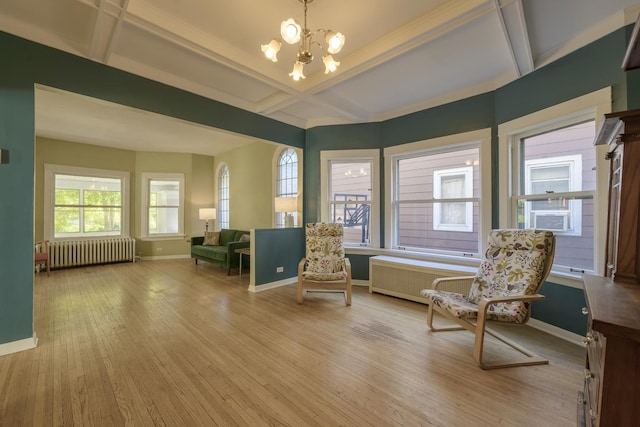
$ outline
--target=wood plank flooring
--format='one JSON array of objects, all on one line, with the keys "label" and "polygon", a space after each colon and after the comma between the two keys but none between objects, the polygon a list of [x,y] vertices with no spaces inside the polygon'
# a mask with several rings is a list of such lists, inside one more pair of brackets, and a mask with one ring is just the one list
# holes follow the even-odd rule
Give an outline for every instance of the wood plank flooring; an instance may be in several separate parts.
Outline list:
[{"label": "wood plank flooring", "polygon": [[[366,288],[355,287],[352,307],[345,307],[342,294],[307,294],[304,305],[296,305],[296,289],[293,285],[254,294],[247,292],[248,276],[227,276],[225,270],[204,262],[196,266],[192,260],[166,260],[61,270],[37,275],[35,282],[35,329],[39,339],[38,348],[0,357],[0,426],[460,426],[572,426],[576,424],[576,393],[581,387],[584,349],[526,327],[513,330],[530,346],[552,361],[549,365],[482,371],[472,361],[473,336],[466,331],[434,333],[427,331],[425,305],[369,293]],[[503,346],[488,344],[497,358],[506,351]]]}]

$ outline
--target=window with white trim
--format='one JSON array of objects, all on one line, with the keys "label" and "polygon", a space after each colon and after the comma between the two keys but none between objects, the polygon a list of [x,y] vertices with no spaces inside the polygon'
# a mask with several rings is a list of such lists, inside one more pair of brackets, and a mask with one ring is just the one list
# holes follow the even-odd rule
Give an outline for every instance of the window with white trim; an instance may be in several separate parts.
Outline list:
[{"label": "window with white trim", "polygon": [[393,156],[391,169],[395,185],[391,195],[392,205],[392,219],[394,223],[395,234],[393,244],[394,248],[423,252],[475,256],[479,253],[480,163],[480,142],[471,142],[463,144],[424,150],[407,154]]},{"label": "window with white trim", "polygon": [[344,246],[366,246],[379,247],[379,226],[377,213],[379,200],[379,150],[373,149],[367,150],[330,150],[321,152],[321,195],[323,202],[321,208],[321,220],[327,222],[344,224]]},{"label": "window with white trim", "polygon": [[[291,148],[284,148],[278,157],[277,166],[276,197],[298,197],[298,157],[295,150]],[[285,213],[281,212],[275,212],[276,223],[276,227],[284,227],[285,223]],[[288,213],[293,215],[293,227],[298,227],[298,215],[294,212]]]},{"label": "window with white trim", "polygon": [[142,237],[152,238],[182,237],[184,233],[184,175],[171,173],[160,174],[156,173],[143,173],[141,177],[142,185],[142,202],[144,206],[142,221]]},{"label": "window with white trim", "polygon": [[600,267],[594,260],[605,258],[598,242],[603,242],[606,231],[606,195],[607,165],[600,147],[593,145],[599,120],[610,110],[610,88],[601,90],[500,125],[500,199],[510,202],[501,204],[500,227],[550,229],[556,236],[556,249],[552,273],[556,282],[561,282],[575,273],[598,271]]},{"label": "window with white trim", "polygon": [[219,170],[217,178],[218,182],[218,201],[217,220],[219,229],[229,229],[230,219],[230,176],[229,169],[226,164],[222,164]]},{"label": "window with white trim", "polygon": [[52,240],[70,238],[86,238],[128,236],[129,232],[128,217],[129,172],[74,167],[46,164],[45,171],[44,231],[47,239]]},{"label": "window with white trim", "polygon": [[386,175],[385,182],[388,199],[385,208],[385,234],[386,238],[385,247],[409,252],[436,260],[464,257],[479,258],[491,226],[491,129],[474,131],[389,147],[384,150]]}]

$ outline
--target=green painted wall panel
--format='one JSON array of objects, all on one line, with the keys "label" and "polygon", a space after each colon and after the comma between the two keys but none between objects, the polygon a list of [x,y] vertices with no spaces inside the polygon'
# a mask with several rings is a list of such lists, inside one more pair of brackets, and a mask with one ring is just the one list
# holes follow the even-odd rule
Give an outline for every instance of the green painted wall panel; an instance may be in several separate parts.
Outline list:
[{"label": "green painted wall panel", "polygon": [[[284,228],[256,229],[255,232],[254,250],[255,254],[255,285],[258,286],[294,277],[297,277],[297,267],[299,262],[305,255],[305,245],[304,228]],[[283,273],[277,273],[277,267],[283,267]]]},{"label": "green painted wall panel", "polygon": [[625,29],[621,29],[541,68],[497,90],[495,97],[496,123],[502,123],[586,94],[608,86],[612,86],[613,106],[614,111],[626,109],[627,99],[625,76],[620,66],[626,48]]},{"label": "green painted wall panel", "polygon": [[34,208],[33,204],[34,178],[33,168],[34,148],[34,98],[33,85],[16,82],[0,70],[0,148],[9,152],[9,162],[0,164],[0,344],[33,337],[33,276]]}]

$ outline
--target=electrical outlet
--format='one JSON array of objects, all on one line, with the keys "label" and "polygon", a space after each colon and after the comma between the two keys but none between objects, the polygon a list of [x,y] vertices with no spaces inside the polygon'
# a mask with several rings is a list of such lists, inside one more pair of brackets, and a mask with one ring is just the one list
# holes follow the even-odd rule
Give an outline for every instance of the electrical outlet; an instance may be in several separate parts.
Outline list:
[{"label": "electrical outlet", "polygon": [[160,247],[159,247],[155,249],[158,251],[162,251],[164,249]]},{"label": "electrical outlet", "polygon": [[280,266],[281,267],[277,267],[276,270],[277,273],[282,273],[284,271],[284,267]]}]

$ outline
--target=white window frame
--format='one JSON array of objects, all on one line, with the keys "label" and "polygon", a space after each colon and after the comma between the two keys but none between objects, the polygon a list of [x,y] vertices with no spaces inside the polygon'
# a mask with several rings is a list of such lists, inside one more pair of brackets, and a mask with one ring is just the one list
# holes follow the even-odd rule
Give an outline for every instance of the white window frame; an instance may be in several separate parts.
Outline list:
[{"label": "white window frame", "polygon": [[[181,239],[185,237],[184,228],[184,207],[185,181],[184,174],[180,173],[141,173],[141,203],[142,207],[141,212],[141,234],[140,236],[142,240],[170,240]],[[178,181],[180,186],[179,195],[178,218],[178,233],[149,234],[149,224],[148,220],[150,205],[150,196],[149,185],[151,181]]]},{"label": "white window frame", "polygon": [[89,177],[94,177],[120,179],[121,183],[122,210],[121,227],[120,234],[101,237],[107,239],[121,237],[129,237],[130,224],[129,191],[130,173],[126,171],[121,171],[69,166],[66,165],[44,164],[44,202],[43,235],[46,240],[55,241],[82,240],[95,239],[92,235],[72,237],[55,238],[54,227],[55,180],[55,176],[59,174],[64,175],[73,175]]},{"label": "white window frame", "polygon": [[[499,198],[505,202],[499,204],[499,224],[501,228],[513,227],[515,223],[516,201],[515,184],[511,174],[520,175],[516,170],[518,164],[515,151],[523,135],[555,129],[576,124],[582,121],[595,120],[595,128],[599,129],[605,114],[611,112],[611,88],[607,87],[602,89],[507,122],[498,125],[499,143]],[[606,239],[606,233],[609,165],[605,158],[608,146],[596,146],[596,189],[592,192],[594,207],[594,274],[603,274],[600,260],[604,259],[604,243]],[[582,281],[580,272],[564,271],[553,267],[548,281],[572,287],[582,288]]]},{"label": "white window frame", "polygon": [[[491,229],[491,171],[492,167],[491,156],[491,128],[487,128],[456,134],[384,148],[385,168],[385,229],[385,248],[415,257],[428,260],[438,261],[468,263],[470,260],[479,261]],[[409,157],[424,152],[425,154],[457,150],[465,146],[470,147],[479,146],[480,195],[477,201],[479,205],[479,223],[477,252],[473,254],[455,254],[451,253],[443,254],[436,251],[423,251],[410,253],[397,245],[398,233],[396,213],[394,202],[398,190],[396,165],[398,159]]]},{"label": "white window frame", "polygon": [[[570,183],[570,192],[582,191],[582,159],[581,155],[571,155],[569,156],[561,156],[546,158],[526,160],[524,165],[525,169],[525,181],[527,185],[527,194],[533,194],[531,186],[531,170],[538,166],[568,166],[570,171],[569,177]],[[541,216],[546,215],[558,215],[564,217],[564,225],[563,229],[553,230],[556,234],[575,236],[582,236],[582,205],[579,200],[569,200],[567,209],[563,211],[550,209],[546,210],[532,209],[529,203],[525,204],[525,227],[530,228],[536,228],[536,223],[530,223],[531,212],[540,212]],[[569,223],[571,223],[571,229],[567,228]],[[522,196],[525,200],[527,196]]]},{"label": "white window frame", "polygon": [[[460,196],[462,198],[473,199],[473,167],[467,166],[468,167],[435,170],[433,176],[433,195],[434,199],[442,199],[442,178],[450,176],[460,175],[464,175],[464,195]],[[465,202],[465,224],[462,225],[442,223],[441,212],[442,203],[435,202],[433,205],[433,230],[448,231],[473,232],[473,202]]]},{"label": "white window frame", "polygon": [[370,238],[368,243],[360,243],[356,245],[345,242],[345,248],[350,247],[361,247],[380,248],[380,221],[379,217],[380,195],[380,151],[377,149],[357,149],[355,150],[325,150],[320,152],[321,172],[321,221],[329,221],[331,201],[330,200],[330,184],[329,180],[330,176],[332,162],[352,163],[370,163],[371,175],[371,200],[367,202],[370,206],[369,226]]},{"label": "white window frame", "polygon": [[[295,212],[291,212],[294,218],[294,227],[299,227],[301,222],[301,215],[299,208],[302,190],[302,152],[299,150],[292,147],[285,147],[276,151],[273,161],[273,167],[274,185],[272,201],[273,205],[273,216],[272,223],[275,228],[279,228],[284,227],[284,213],[275,212],[275,197],[297,197],[298,203],[298,208]],[[279,184],[282,179],[281,173],[282,169],[280,162],[283,155],[286,150],[292,150],[295,154],[297,158],[296,162],[297,166],[296,171],[297,193],[281,193]]]},{"label": "white window frame", "polygon": [[[230,193],[230,167],[225,163],[220,163],[218,166],[215,177],[216,181],[216,197],[218,208],[216,222],[217,220],[218,229],[220,230],[224,228],[229,229],[230,227],[230,204],[231,200]],[[221,198],[221,191],[220,172],[226,168],[227,174],[226,192],[227,194],[226,205],[226,210]]]}]

